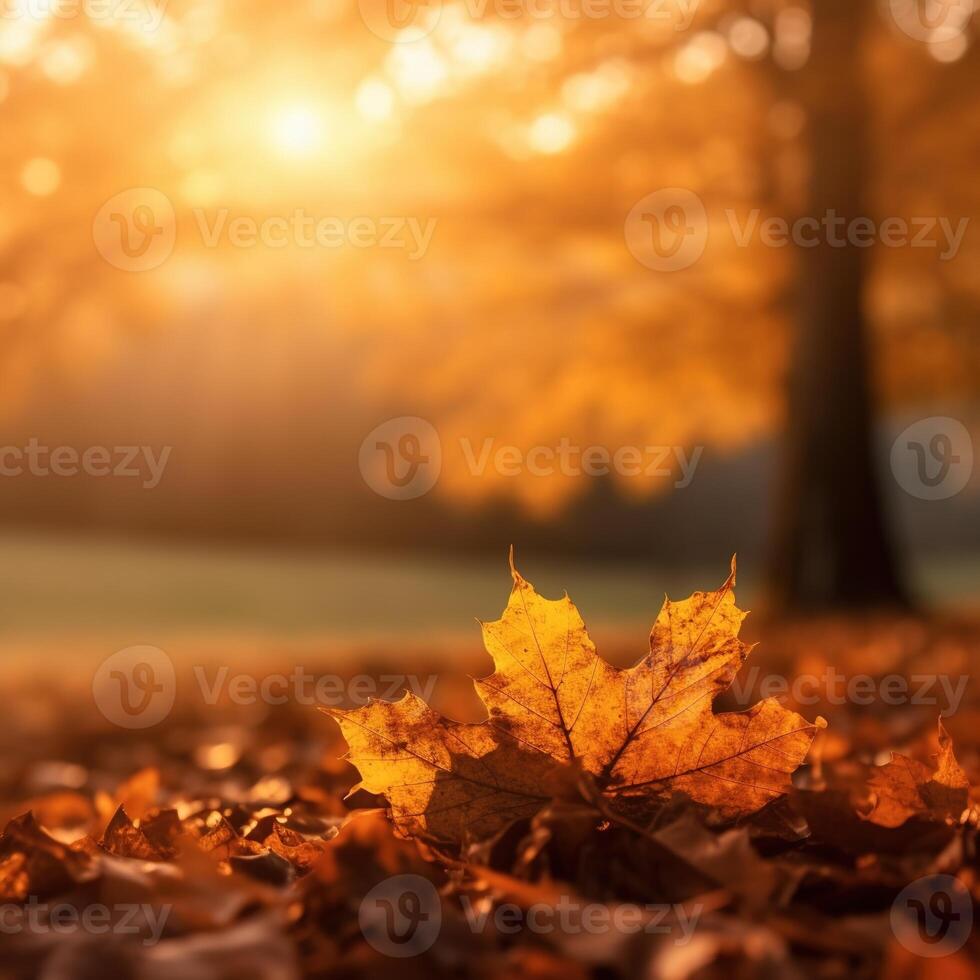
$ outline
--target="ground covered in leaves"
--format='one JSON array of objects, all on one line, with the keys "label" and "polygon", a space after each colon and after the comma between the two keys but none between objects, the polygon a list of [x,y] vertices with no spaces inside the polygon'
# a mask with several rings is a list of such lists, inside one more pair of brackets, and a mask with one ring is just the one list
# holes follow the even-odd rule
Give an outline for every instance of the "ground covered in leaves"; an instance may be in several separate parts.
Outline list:
[{"label": "ground covered in leaves", "polygon": [[[123,731],[105,722],[79,679],[56,680],[49,665],[9,681],[1,726],[0,800],[5,828],[0,841],[0,975],[7,977],[231,978],[500,976],[545,978],[690,977],[972,977],[980,967],[980,945],[967,922],[980,895],[977,816],[980,780],[980,701],[969,673],[980,660],[980,624],[969,618],[747,623],[742,637],[762,641],[713,712],[745,710],[768,693],[752,663],[768,678],[868,676],[877,684],[891,676],[967,678],[954,711],[938,686],[910,685],[906,704],[876,696],[856,704],[826,682],[786,694],[785,711],[826,720],[801,764],[786,775],[787,790],[741,814],[692,797],[690,785],[668,786],[640,819],[572,780],[556,801],[522,810],[490,833],[433,836],[415,819],[410,837],[396,836],[384,796],[356,786],[364,774],[342,759],[347,748],[336,721],[306,705],[206,706],[180,700],[166,721],[148,730]],[[439,676],[439,713],[479,721],[463,675],[491,676],[487,659],[466,652],[450,663],[410,651],[362,651],[344,658],[350,675],[403,669]],[[939,875],[957,879],[950,908],[922,893],[923,913],[947,917],[942,943],[903,933],[892,908],[910,884]],[[634,651],[605,651],[610,662],[632,663]],[[404,810],[394,815],[402,830],[414,819]]]}]

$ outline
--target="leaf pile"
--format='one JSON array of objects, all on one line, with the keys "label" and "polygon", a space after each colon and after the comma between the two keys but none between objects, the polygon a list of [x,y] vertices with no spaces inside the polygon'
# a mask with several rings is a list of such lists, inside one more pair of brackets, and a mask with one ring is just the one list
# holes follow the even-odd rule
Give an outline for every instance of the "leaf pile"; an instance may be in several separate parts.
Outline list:
[{"label": "leaf pile", "polygon": [[[515,571],[507,609],[482,631],[494,670],[474,684],[488,719],[471,725],[450,720],[413,696],[332,713],[344,734],[354,768],[337,762],[342,749],[336,730],[308,707],[286,705],[257,722],[244,712],[236,723],[180,715],[162,731],[86,736],[74,701],[49,706],[51,716],[70,720],[0,762],[0,889],[3,908],[136,904],[147,910],[135,933],[0,931],[4,977],[261,980],[492,977],[576,980],[645,977],[931,977],[938,963],[945,980],[975,976],[980,960],[976,937],[937,961],[915,956],[895,937],[891,905],[912,881],[936,874],[955,876],[974,904],[980,899],[977,792],[980,714],[972,687],[955,717],[942,724],[925,740],[912,712],[892,707],[885,713],[827,706],[828,728],[770,698],[745,711],[723,711],[725,692],[753,650],[739,638],[744,616],[734,602],[734,571],[719,589],[664,604],[651,630],[649,652],[631,668],[618,668],[599,657],[571,600],[546,601]],[[770,631],[787,662],[812,666],[822,655],[857,673],[878,655],[883,673],[896,668],[880,650],[935,663],[952,656],[959,668],[980,658],[980,625],[875,625],[878,644],[841,624]],[[393,961],[366,936],[362,901],[379,886],[402,874],[429,881],[438,894],[439,939],[417,956]],[[491,913],[509,905],[525,912],[571,903],[621,913],[669,906],[668,932],[505,929]],[[26,793],[4,779],[14,769],[34,787]],[[695,922],[689,941],[678,942],[678,923]],[[30,693],[32,707],[55,695],[54,688]],[[149,941],[155,918],[163,924],[158,942]]]}]

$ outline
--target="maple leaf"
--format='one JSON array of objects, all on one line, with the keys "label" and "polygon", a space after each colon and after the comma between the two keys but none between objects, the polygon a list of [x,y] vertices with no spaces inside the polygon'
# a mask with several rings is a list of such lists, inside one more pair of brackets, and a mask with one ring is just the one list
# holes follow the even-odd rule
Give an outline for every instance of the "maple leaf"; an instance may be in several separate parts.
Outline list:
[{"label": "maple leaf", "polygon": [[953,752],[952,740],[939,719],[939,750],[934,757],[936,765],[934,770],[917,760],[895,752],[887,764],[876,769],[869,780],[869,786],[873,794],[874,807],[864,818],[883,827],[896,828],[913,818],[944,822],[956,821],[968,806],[970,785]]},{"label": "maple leaf", "polygon": [[649,653],[630,669],[615,668],[599,657],[579,613],[567,595],[558,600],[543,599],[515,568],[511,556],[513,590],[501,619],[483,625],[484,643],[495,664],[494,674],[474,682],[490,716],[485,723],[465,724],[444,718],[411,692],[395,703],[376,701],[352,710],[326,709],[339,723],[349,748],[348,757],[361,773],[360,788],[386,796],[395,825],[401,833],[450,840],[488,836],[515,819],[531,815],[563,793],[584,773],[601,805],[613,812],[651,808],[677,792],[713,809],[724,819],[750,814],[789,791],[791,773],[803,762],[817,727],[770,698],[741,713],[713,714],[713,699],[728,688],[751,650],[737,638],[745,614],[734,604],[735,564],[721,588],[676,603],[667,598],[651,630]]}]

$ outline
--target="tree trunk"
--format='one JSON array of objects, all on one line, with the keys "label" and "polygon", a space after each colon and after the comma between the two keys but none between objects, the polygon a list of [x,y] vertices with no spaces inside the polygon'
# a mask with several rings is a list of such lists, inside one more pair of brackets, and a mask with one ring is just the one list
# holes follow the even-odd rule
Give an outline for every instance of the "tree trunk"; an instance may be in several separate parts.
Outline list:
[{"label": "tree trunk", "polygon": [[[835,247],[832,237],[843,238],[843,227],[829,230],[822,224],[817,246],[799,249],[800,277],[798,321],[789,380],[786,440],[770,570],[770,588],[776,608],[797,610],[847,606],[901,605],[906,597],[885,519],[875,465],[868,342],[862,303],[867,250],[853,246]],[[808,120],[811,167],[806,215],[820,220],[833,213],[850,221],[866,215],[864,196],[868,123],[861,55],[868,0],[823,0],[815,6],[811,57],[799,80]]]}]

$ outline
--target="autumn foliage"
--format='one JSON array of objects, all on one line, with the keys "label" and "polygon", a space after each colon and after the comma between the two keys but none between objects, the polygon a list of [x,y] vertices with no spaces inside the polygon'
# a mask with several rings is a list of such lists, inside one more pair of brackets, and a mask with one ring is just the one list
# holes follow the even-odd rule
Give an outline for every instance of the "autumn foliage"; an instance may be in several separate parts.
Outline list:
[{"label": "autumn foliage", "polygon": [[[157,762],[108,788],[94,770],[81,787],[5,803],[9,818],[0,840],[0,894],[9,908],[127,902],[145,910],[135,937],[19,933],[3,937],[9,976],[35,976],[58,955],[80,977],[88,969],[149,980],[178,973],[223,978],[365,977],[462,975],[484,977],[668,976],[673,977],[878,975],[923,976],[922,963],[898,938],[889,910],[902,891],[925,876],[946,875],[972,904],[978,896],[976,795],[943,724],[932,759],[917,751],[871,759],[818,716],[811,722],[773,698],[740,712],[718,706],[753,649],[739,638],[745,615],[734,602],[735,566],[720,588],[663,604],[650,632],[650,652],[628,669],[600,658],[571,599],[544,600],[513,566],[511,595],[501,618],[482,627],[494,671],[473,683],[488,716],[482,723],[452,721],[414,695],[331,712],[344,734],[353,768],[338,761],[343,747],[334,739],[311,757],[307,750],[335,728],[309,707],[242,737],[243,752],[210,782],[174,746],[198,728],[176,729],[153,752]],[[406,875],[432,889],[440,926],[435,944],[396,964],[373,940],[365,897]],[[604,908],[611,921],[640,908],[642,929],[594,934],[501,930],[493,910],[569,907]],[[979,958],[975,940],[965,938],[942,962],[952,976],[968,976]],[[114,750],[118,765],[132,764],[151,744],[127,739]],[[840,636],[811,630],[806,642],[832,651]],[[277,773],[259,775],[270,747],[280,754]]]},{"label": "autumn foliage", "polygon": [[631,812],[649,810],[678,793],[728,819],[751,814],[790,790],[790,775],[805,758],[817,727],[770,698],[744,713],[713,714],[713,699],[730,685],[750,651],[737,637],[744,614],[734,603],[735,562],[730,576],[717,591],[696,594],[684,602],[666,601],[650,633],[650,653],[628,670],[615,669],[599,657],[576,607],[567,596],[557,601],[544,600],[512,565],[514,588],[501,620],[483,625],[484,641],[497,670],[475,686],[490,715],[486,724],[465,725],[445,720],[411,692],[395,704],[377,701],[355,711],[335,712],[367,790],[387,796],[394,821],[403,832],[456,840],[493,834],[515,818],[530,816],[579,781],[601,809]]}]

